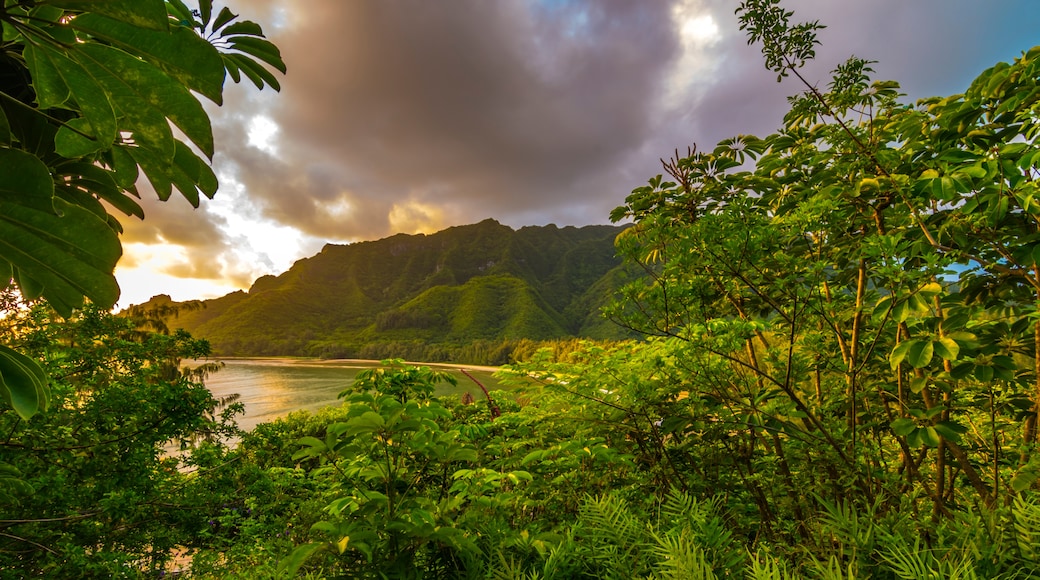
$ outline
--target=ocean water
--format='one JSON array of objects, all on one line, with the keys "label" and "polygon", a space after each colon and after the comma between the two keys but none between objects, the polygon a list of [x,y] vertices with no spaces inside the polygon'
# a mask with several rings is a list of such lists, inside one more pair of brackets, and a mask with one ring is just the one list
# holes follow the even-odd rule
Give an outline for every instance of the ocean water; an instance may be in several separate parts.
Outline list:
[{"label": "ocean water", "polygon": [[[205,384],[217,399],[231,395],[238,395],[245,408],[245,414],[237,417],[238,425],[245,430],[250,430],[259,423],[268,422],[298,410],[314,411],[326,406],[339,404],[338,394],[351,386],[359,371],[382,366],[377,361],[288,359],[280,358],[257,358],[253,359],[222,359],[224,367],[206,377]],[[428,364],[433,368],[450,372],[459,382],[454,388],[445,383],[437,387],[436,395],[461,397],[464,392],[469,392],[477,402],[484,400],[483,393],[474,382],[458,370],[464,369],[489,390],[506,389],[492,376],[495,368],[445,364]],[[197,367],[199,362],[186,361],[184,366]]]}]

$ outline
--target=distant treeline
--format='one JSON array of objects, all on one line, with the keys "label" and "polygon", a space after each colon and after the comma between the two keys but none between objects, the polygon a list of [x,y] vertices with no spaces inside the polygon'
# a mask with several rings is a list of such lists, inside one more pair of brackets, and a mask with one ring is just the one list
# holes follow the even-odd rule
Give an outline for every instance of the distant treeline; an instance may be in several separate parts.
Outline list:
[{"label": "distant treeline", "polygon": [[464,364],[495,366],[531,360],[534,354],[543,349],[550,349],[553,360],[560,360],[566,355],[588,345],[588,340],[574,338],[539,341],[526,339],[512,340],[479,340],[464,344],[431,344],[415,341],[381,342],[355,346],[328,344],[305,354],[327,359],[350,358],[380,360],[396,358],[413,361],[430,362],[450,362]]}]

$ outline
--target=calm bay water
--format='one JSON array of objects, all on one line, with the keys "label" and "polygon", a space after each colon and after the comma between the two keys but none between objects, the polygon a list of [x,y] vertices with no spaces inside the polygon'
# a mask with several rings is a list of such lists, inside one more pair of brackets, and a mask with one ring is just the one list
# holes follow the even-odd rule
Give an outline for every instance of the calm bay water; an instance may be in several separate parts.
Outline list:
[{"label": "calm bay water", "polygon": [[[383,366],[375,361],[337,360],[330,361],[318,360],[266,358],[262,359],[224,359],[224,368],[206,378],[205,384],[217,399],[237,393],[245,407],[245,415],[237,418],[240,428],[250,431],[257,423],[268,422],[298,410],[314,411],[325,406],[339,404],[337,395],[352,384],[357,373],[363,370]],[[459,396],[468,391],[477,402],[483,400],[481,389],[457,369],[464,368],[489,390],[502,388],[493,377],[494,368],[428,364],[433,368],[451,372],[459,382],[455,388],[447,384],[439,385],[436,392],[439,396]]]}]

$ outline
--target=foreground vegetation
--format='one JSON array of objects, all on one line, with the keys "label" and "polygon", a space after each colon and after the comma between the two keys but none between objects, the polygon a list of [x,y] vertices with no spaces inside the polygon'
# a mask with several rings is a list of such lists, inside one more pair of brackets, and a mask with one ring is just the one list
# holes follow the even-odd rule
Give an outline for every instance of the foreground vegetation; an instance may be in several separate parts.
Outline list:
[{"label": "foreground vegetation", "polygon": [[[396,364],[360,377],[340,406],[259,426],[232,449],[222,444],[236,410],[233,401],[216,401],[174,361],[205,355],[209,345],[161,327],[156,316],[116,317],[91,307],[61,321],[45,306],[6,305],[5,332],[51,376],[51,407],[30,418],[6,406],[0,413],[0,571],[11,577],[131,577],[172,571],[174,553],[190,559],[190,575],[205,578],[349,577],[442,578],[1030,578],[1040,566],[1040,456],[1037,452],[1040,376],[1040,207],[1037,202],[1040,57],[1039,47],[986,71],[961,95],[902,104],[896,83],[871,81],[869,63],[854,58],[837,69],[830,85],[795,98],[782,130],[764,138],[741,136],[664,163],[667,174],[634,191],[612,217],[635,222],[617,241],[618,251],[643,274],[624,286],[606,315],[647,339],[540,354],[509,369],[525,389],[492,394],[487,404],[464,404],[431,396],[442,374]],[[778,76],[796,76],[815,48],[816,23],[797,24],[772,0],[742,3],[740,21]],[[177,458],[163,452],[171,439],[185,453]]]}]

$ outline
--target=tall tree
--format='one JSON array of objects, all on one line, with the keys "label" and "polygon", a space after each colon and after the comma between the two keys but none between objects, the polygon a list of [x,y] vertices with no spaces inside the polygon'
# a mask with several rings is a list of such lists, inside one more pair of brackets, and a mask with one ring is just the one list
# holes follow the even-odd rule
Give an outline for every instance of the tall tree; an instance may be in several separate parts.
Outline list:
[{"label": "tall tree", "polygon": [[[990,505],[1035,483],[1040,462],[1035,456],[1040,355],[1036,311],[1040,287],[1037,184],[1040,149],[1036,144],[1040,46],[982,73],[962,95],[901,103],[897,83],[870,79],[870,62],[853,58],[837,68],[826,90],[806,83],[806,92],[793,98],[781,131],[762,139],[743,135],[665,162],[670,181],[659,175],[633,193],[611,218],[636,221],[619,239],[619,250],[648,275],[628,286],[610,315],[625,326],[669,339],[661,342],[689,368],[681,387],[691,393],[668,426],[677,434],[693,437],[694,425],[719,424],[725,437],[741,432],[747,475],[772,464],[791,491],[807,487],[833,490],[840,500],[896,502],[910,488],[930,500],[938,516],[954,504],[977,501]],[[780,77],[794,75],[815,54],[817,22],[794,24],[777,0],[752,0],[737,10],[751,43],[761,43],[767,66]],[[797,493],[771,500],[766,489],[751,490],[767,522],[780,502],[798,509]],[[812,462],[816,470],[789,468],[797,456]]]}]

